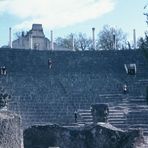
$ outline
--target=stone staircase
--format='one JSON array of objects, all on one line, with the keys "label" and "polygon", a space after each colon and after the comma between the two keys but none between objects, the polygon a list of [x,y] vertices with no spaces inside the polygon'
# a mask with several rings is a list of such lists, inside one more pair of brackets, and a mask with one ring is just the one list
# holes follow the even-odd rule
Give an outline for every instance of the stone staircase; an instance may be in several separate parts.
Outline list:
[{"label": "stone staircase", "polygon": [[78,119],[77,123],[80,125],[91,124],[93,123],[93,118],[91,112],[91,111],[89,108],[88,110],[84,109],[80,109],[76,112],[78,112]]},{"label": "stone staircase", "polygon": [[126,95],[123,99],[121,103],[117,106],[111,107],[109,107],[109,120],[108,118],[109,123],[110,123],[116,127],[120,128],[124,130],[131,129],[138,129],[136,128],[142,129],[145,137],[144,142],[145,143],[136,148],[148,148],[148,106],[146,105],[146,101],[144,97],[142,96],[134,96],[134,97]]},{"label": "stone staircase", "polygon": [[[144,97],[145,96],[130,96],[127,94],[119,96],[122,97],[122,101],[116,106],[113,106],[111,103],[109,107],[109,111],[108,122],[110,123],[114,126],[118,128],[120,128],[124,130],[133,129],[138,129],[136,128],[142,129],[145,137],[145,143],[141,145],[138,147],[136,148],[148,148],[148,106],[146,105],[146,101]],[[88,110],[84,109],[79,109],[78,112],[79,117],[78,120],[78,124],[82,125],[87,124],[91,124],[92,122],[92,118],[91,111],[89,108]],[[102,95],[103,98],[109,98],[112,96]]]},{"label": "stone staircase", "polygon": [[120,107],[109,107],[109,113],[108,122],[112,124],[113,126],[126,130],[127,129],[126,116],[126,115],[128,111],[128,109],[124,107],[118,106]]},{"label": "stone staircase", "polygon": [[[107,103],[111,105],[109,106],[113,106],[115,104],[120,104],[118,103],[122,101],[122,94],[100,94],[98,95],[99,97],[97,99],[99,103]],[[93,123],[92,118],[91,110],[90,109],[82,108],[84,109],[79,109],[77,110],[78,114],[78,124],[84,124],[82,125],[86,124],[90,124]]]},{"label": "stone staircase", "polygon": [[107,103],[110,105],[108,106],[113,106],[118,105],[121,101],[122,103],[123,95],[124,94],[117,93],[119,94],[116,93],[112,94],[114,93],[110,94],[99,94],[99,97],[101,101],[98,103]]},{"label": "stone staircase", "polygon": [[148,128],[148,126],[146,125],[148,122],[148,106],[146,106],[146,102],[144,98],[145,97],[140,96],[138,97],[126,96],[122,99],[124,100],[117,106],[111,107],[109,107],[109,120],[108,120],[111,124],[115,126],[123,129],[132,128],[142,128],[144,130],[144,134],[147,134]]}]

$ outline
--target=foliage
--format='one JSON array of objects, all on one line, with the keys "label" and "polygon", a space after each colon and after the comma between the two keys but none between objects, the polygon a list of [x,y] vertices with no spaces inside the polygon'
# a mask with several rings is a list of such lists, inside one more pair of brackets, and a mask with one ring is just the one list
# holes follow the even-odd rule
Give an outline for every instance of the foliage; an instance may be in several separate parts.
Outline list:
[{"label": "foliage", "polygon": [[[126,34],[124,33],[123,32],[121,29],[113,28],[115,27],[110,27],[109,25],[105,25],[98,35],[97,48],[97,49],[106,50],[112,50],[116,49],[119,50],[125,48],[126,48],[127,44],[126,38]],[[115,41],[115,46],[114,44]]]},{"label": "foliage", "polygon": [[59,37],[56,39],[56,43],[57,45],[65,48],[70,48],[68,49],[72,48],[72,35],[74,34],[71,34],[69,35],[65,38]]},{"label": "foliage", "polygon": [[7,94],[3,88],[0,88],[0,109],[6,106],[10,97],[8,94],[8,92]]},{"label": "foliage", "polygon": [[138,47],[143,50],[145,56],[148,60],[148,35],[146,32],[145,34],[145,38],[143,38],[141,37],[138,42]]},{"label": "foliage", "polygon": [[58,37],[56,40],[56,44],[59,46],[66,48],[72,49],[73,47],[73,40],[74,42],[74,48],[75,50],[79,50],[83,51],[91,49],[91,46],[92,42],[90,38],[87,38],[86,34],[82,33],[77,34],[79,35],[75,34],[71,34],[73,33],[70,34],[65,38]]},{"label": "foliage", "polygon": [[146,17],[146,22],[148,25],[148,11],[147,13],[148,4],[144,6],[144,10],[147,12],[144,12],[144,14]]},{"label": "foliage", "polygon": [[[145,37],[144,38],[142,37],[138,40],[138,44],[137,42],[139,48],[143,50],[145,56],[148,60],[148,32],[145,32]],[[148,25],[148,14],[147,10],[148,12],[147,7],[148,5],[145,5],[144,10],[147,11],[143,14],[146,16],[146,22]]]},{"label": "foliage", "polygon": [[80,34],[76,36],[76,48],[82,50],[82,51],[86,50],[90,50],[92,46],[92,40],[89,38],[87,38],[86,34],[82,33],[78,33]]}]

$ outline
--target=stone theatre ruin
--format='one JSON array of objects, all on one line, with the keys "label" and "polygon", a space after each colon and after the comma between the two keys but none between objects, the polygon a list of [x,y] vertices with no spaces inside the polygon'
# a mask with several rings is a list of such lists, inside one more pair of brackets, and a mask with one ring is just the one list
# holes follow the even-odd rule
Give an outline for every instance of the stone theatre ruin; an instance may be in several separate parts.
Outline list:
[{"label": "stone theatre ruin", "polygon": [[[50,42],[44,35],[40,25],[35,25],[28,34],[13,42],[13,48],[0,48],[0,85],[5,91],[1,92],[0,96],[1,102],[0,121],[0,126],[2,130],[0,132],[0,147],[5,148],[11,147],[14,148],[48,148],[52,147],[67,148],[132,148],[144,145],[146,146],[148,131],[148,109],[146,99],[146,88],[148,85],[148,72],[147,61],[142,50],[99,51],[87,51],[83,52],[65,51],[56,51],[56,45],[54,51],[50,51]],[[5,93],[9,96],[8,103],[4,104],[3,100]],[[126,84],[128,92],[124,93],[122,86]],[[52,66],[49,69],[49,58],[52,62]],[[30,33],[32,33],[32,43],[29,37]],[[77,120],[75,120],[75,110],[77,114]],[[5,67],[6,74],[3,70],[2,67]],[[41,45],[43,41],[45,44]],[[39,31],[42,35],[38,34]],[[22,48],[21,50],[17,48]]]}]

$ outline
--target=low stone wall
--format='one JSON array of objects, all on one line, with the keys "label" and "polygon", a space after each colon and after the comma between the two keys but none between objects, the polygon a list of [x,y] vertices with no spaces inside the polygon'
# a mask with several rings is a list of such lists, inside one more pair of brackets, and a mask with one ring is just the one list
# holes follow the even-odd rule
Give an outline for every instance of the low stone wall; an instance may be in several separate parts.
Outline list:
[{"label": "low stone wall", "polygon": [[108,123],[96,123],[98,124],[93,124],[89,126],[84,126],[62,127],[55,125],[38,126],[34,126],[25,130],[24,133],[24,148],[48,148],[52,147],[65,148],[134,148],[134,147],[140,138],[141,138],[140,131],[136,130],[135,131],[125,132],[114,127]]},{"label": "low stone wall", "polygon": [[23,148],[23,139],[22,135],[23,135],[21,130],[20,117],[13,113],[6,111],[0,111],[0,148]]}]

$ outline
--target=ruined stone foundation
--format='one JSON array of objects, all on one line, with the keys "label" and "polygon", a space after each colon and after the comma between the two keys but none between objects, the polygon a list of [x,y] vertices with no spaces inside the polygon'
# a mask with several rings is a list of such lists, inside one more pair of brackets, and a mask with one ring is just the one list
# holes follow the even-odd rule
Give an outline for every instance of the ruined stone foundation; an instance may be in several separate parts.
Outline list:
[{"label": "ruined stone foundation", "polygon": [[22,135],[23,135],[21,130],[20,121],[20,117],[17,115],[8,111],[0,111],[0,148],[23,148],[23,142],[22,142],[23,140]]},{"label": "ruined stone foundation", "polygon": [[136,148],[136,145],[141,137],[140,132],[139,130],[127,131],[126,132],[121,130],[114,127],[108,123],[96,123],[98,124],[93,124],[85,126],[70,126],[64,127],[57,125],[52,124],[54,125],[37,126],[33,126],[29,128],[24,131],[24,148]]}]

